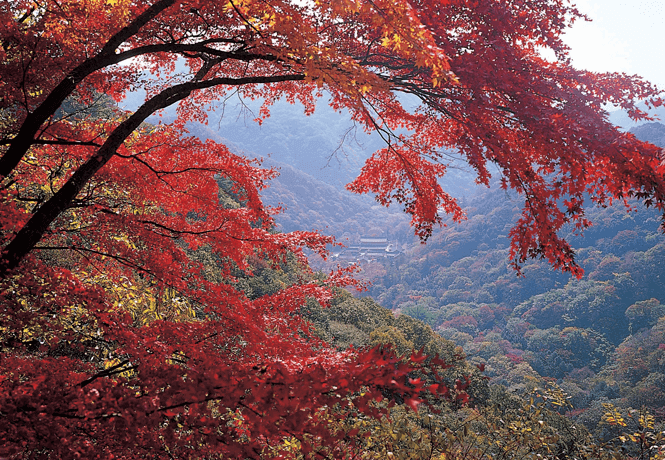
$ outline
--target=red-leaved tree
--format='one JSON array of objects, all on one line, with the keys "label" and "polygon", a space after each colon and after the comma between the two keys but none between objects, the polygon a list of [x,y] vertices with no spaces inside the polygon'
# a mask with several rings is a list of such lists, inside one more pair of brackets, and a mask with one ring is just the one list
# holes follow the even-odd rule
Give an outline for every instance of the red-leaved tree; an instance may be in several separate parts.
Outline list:
[{"label": "red-leaved tree", "polygon": [[[253,259],[277,266],[306,248],[323,252],[330,239],[311,232],[274,234],[271,213],[261,203],[258,192],[274,173],[218,144],[187,137],[183,128],[186,122],[204,120],[206,106],[232,93],[264,101],[260,116],[268,117],[271,103],[282,97],[313,111],[316,98],[326,95],[332,107],[348,109],[356,123],[383,136],[387,145],[373,154],[349,189],[359,193],[373,193],[382,205],[398,201],[411,216],[416,233],[425,240],[445,212],[462,220],[463,210],[438,184],[446,169],[444,152],[453,147],[476,171],[479,183],[489,184],[491,163],[497,167],[504,187],[515,189],[525,198],[522,217],[511,232],[514,265],[541,256],[557,268],[580,275],[570,247],[557,233],[568,223],[581,230],[590,224],[584,217],[585,199],[600,205],[635,197],[663,210],[665,183],[658,149],[614,128],[607,120],[604,104],[616,104],[639,119],[638,98],[660,105],[656,88],[637,77],[579,71],[569,65],[560,35],[580,14],[563,0],[310,0],[7,0],[0,7],[0,455],[21,458],[186,458],[253,458],[286,456],[295,439],[302,454],[338,459],[357,454],[352,437],[336,428],[335,420],[358,411],[376,416],[376,402],[387,390],[415,406],[423,383],[406,379],[413,369],[425,366],[423,357],[414,355],[409,364],[382,350],[337,352],[316,341],[297,311],[309,297],[326,303],[330,287],[350,282],[341,272],[320,283],[305,275],[272,294],[252,299],[236,286],[237,276],[251,276]],[[136,89],[146,91],[145,102],[134,112],[122,112],[108,102]],[[146,125],[149,115],[177,103],[177,121],[170,125]],[[421,103],[415,110],[402,107],[400,93],[414,96]],[[555,51],[556,61],[546,61],[539,52],[543,48]],[[428,389],[445,395],[443,385]]]}]

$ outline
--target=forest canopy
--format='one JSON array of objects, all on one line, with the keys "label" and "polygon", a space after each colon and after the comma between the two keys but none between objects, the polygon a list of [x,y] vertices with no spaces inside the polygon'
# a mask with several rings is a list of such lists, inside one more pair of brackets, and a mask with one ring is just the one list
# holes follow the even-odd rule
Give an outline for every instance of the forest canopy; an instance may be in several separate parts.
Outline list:
[{"label": "forest canopy", "polygon": [[[358,1],[62,0],[10,0],[0,4],[0,312],[0,438],[2,455],[71,457],[162,456],[280,457],[297,441],[301,454],[345,458],[363,447],[332,421],[361,414],[380,418],[386,394],[416,409],[427,392],[450,399],[451,393],[437,371],[446,363],[414,353],[401,360],[389,347],[339,350],[318,339],[299,311],[311,299],[326,306],[334,288],[355,283],[343,269],[321,279],[308,272],[304,247],[323,254],[331,239],[313,232],[275,233],[271,211],[262,204],[259,192],[276,173],[218,143],[187,136],[186,123],[205,120],[205,108],[232,95],[263,101],[257,122],[270,116],[270,107],[278,98],[301,104],[309,114],[322,97],[335,109],[348,109],[355,124],[382,137],[386,145],[371,156],[349,190],[373,194],[381,205],[399,204],[410,217],[415,233],[425,241],[447,213],[459,222],[465,215],[456,200],[441,188],[449,149],[454,149],[476,171],[478,183],[489,185],[491,165],[498,170],[502,187],[516,190],[525,202],[511,235],[511,260],[517,269],[530,257],[544,258],[555,268],[581,275],[571,247],[559,232],[568,225],[581,231],[590,225],[583,206],[636,198],[663,212],[665,185],[661,150],[611,126],[602,107],[613,103],[639,119],[638,99],[660,106],[659,90],[638,77],[580,71],[571,66],[560,36],[572,22],[585,17],[564,0],[494,1],[440,0]],[[257,292],[247,292],[245,279],[265,268],[284,272],[290,263],[301,267]],[[142,89],[147,97],[135,111],[122,111],[113,102]],[[171,123],[147,123],[149,116],[177,104],[177,119]],[[416,108],[402,106],[402,93],[418,101]],[[554,51],[554,62],[542,58],[542,47]]]}]

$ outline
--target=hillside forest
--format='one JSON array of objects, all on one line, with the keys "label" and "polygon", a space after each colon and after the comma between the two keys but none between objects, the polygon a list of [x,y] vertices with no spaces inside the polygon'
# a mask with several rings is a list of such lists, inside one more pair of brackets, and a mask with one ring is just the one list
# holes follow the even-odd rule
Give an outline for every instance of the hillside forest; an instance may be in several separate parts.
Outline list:
[{"label": "hillside forest", "polygon": [[[567,230],[585,274],[579,279],[553,270],[546,262],[533,261],[524,266],[521,278],[510,265],[508,232],[520,214],[520,198],[502,191],[494,184],[489,188],[474,186],[469,173],[461,169],[445,179],[444,185],[461,197],[467,219],[459,224],[449,221],[423,245],[409,233],[406,218],[390,208],[382,209],[324,181],[332,174],[341,175],[338,163],[331,164],[327,154],[340,164],[351,168],[353,158],[363,157],[363,148],[340,157],[335,152],[343,137],[342,117],[324,109],[310,117],[303,117],[296,108],[281,105],[281,118],[268,120],[261,128],[241,125],[221,126],[215,133],[201,125],[191,130],[202,137],[225,136],[267,146],[286,124],[300,131],[318,132],[321,147],[308,156],[310,174],[284,162],[302,141],[297,136],[270,151],[269,161],[280,166],[280,174],[263,194],[269,201],[286,205],[276,220],[279,229],[323,228],[348,245],[364,236],[380,236],[396,242],[404,251],[398,258],[360,262],[358,277],[367,282],[367,290],[355,296],[390,309],[398,319],[407,316],[428,325],[436,334],[454,344],[456,356],[483,368],[490,387],[522,398],[536,388],[554,384],[566,395],[565,417],[584,426],[598,440],[609,441],[617,435],[617,429],[607,422],[608,406],[629,414],[633,410],[648,411],[661,426],[665,418],[665,305],[659,301],[663,297],[665,242],[658,213],[633,202],[588,210],[588,216],[595,223],[581,235]],[[373,313],[349,323],[355,312],[325,322],[323,336],[343,345],[365,346],[370,343],[369,332],[376,336]],[[631,127],[629,131],[644,140],[665,148],[665,125],[655,121]],[[339,262],[312,258],[313,265],[327,270]],[[615,111],[611,118],[620,122],[624,117]],[[328,130],[320,130],[323,120],[327,120]],[[237,133],[253,129],[251,137]],[[410,336],[411,343],[424,344]],[[367,137],[360,146],[372,143]]]},{"label": "hillside forest", "polygon": [[[665,127],[651,116],[665,104],[661,90],[639,76],[575,69],[561,36],[575,22],[590,19],[566,0],[227,0],[12,0],[0,3],[0,460],[34,459],[473,460],[507,459],[665,460],[665,298],[661,279],[665,249]],[[340,246],[379,244],[355,260],[340,258]]]},{"label": "hillside forest", "polygon": [[[599,439],[610,440],[616,433],[606,421],[608,404],[625,411],[645,409],[661,424],[665,419],[665,304],[660,304],[665,290],[665,242],[658,213],[634,202],[587,210],[594,224],[581,235],[567,230],[585,274],[580,279],[552,270],[547,263],[535,260],[524,266],[521,278],[510,265],[508,232],[520,215],[520,199],[493,186],[489,188],[474,186],[469,172],[457,170],[443,184],[460,197],[468,219],[439,228],[425,245],[410,235],[405,217],[390,208],[384,210],[323,181],[332,174],[341,175],[338,163],[330,164],[328,154],[347,168],[366,151],[360,148],[341,157],[333,155],[344,133],[343,117],[324,109],[310,117],[303,117],[296,108],[282,104],[279,118],[270,119],[260,128],[241,124],[221,125],[215,133],[202,126],[191,129],[203,137],[224,136],[257,144],[276,145],[271,140],[287,126],[318,133],[321,147],[308,156],[309,173],[286,163],[302,141],[298,136],[271,150],[270,161],[281,166],[279,174],[264,193],[267,201],[285,204],[285,210],[275,219],[279,229],[322,228],[349,245],[364,235],[387,237],[405,250],[398,258],[361,262],[358,277],[368,283],[366,291],[355,295],[374,300],[398,316],[405,315],[425,323],[440,336],[455,344],[470,363],[483,366],[491,387],[503,388],[515,395],[524,395],[537,386],[555,382],[567,396],[566,416],[583,425]],[[665,148],[665,125],[655,120],[629,129],[639,138]],[[327,336],[358,347],[368,343],[356,325],[351,328],[339,325]],[[313,265],[327,270],[339,262],[312,258]],[[611,118],[619,122],[626,118],[616,111]],[[365,138],[362,147],[373,141]],[[325,122],[330,129],[319,129]]]}]

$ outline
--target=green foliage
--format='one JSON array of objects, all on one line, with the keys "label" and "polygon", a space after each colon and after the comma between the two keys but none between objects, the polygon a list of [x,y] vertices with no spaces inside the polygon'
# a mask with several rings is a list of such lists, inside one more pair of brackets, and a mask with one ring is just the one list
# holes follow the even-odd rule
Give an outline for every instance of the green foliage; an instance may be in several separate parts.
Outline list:
[{"label": "green foliage", "polygon": [[537,329],[528,337],[525,357],[541,375],[561,378],[566,374],[576,369],[587,367],[596,372],[600,370],[613,352],[613,347],[603,335],[591,329],[584,329],[573,327],[567,327],[561,330],[557,327],[546,329]]},{"label": "green foliage", "polygon": [[655,325],[648,329],[644,329],[640,332],[630,336],[617,348],[616,362],[612,370],[611,377],[615,379],[621,388],[621,392],[624,397],[626,406],[640,407],[644,406],[660,412],[665,408],[665,317],[661,317]]},{"label": "green foliage", "polygon": [[384,264],[385,274],[374,280],[369,292],[384,305],[425,322],[443,337],[460,346],[472,362],[486,364],[486,374],[494,385],[502,385],[519,392],[526,392],[525,378],[555,377],[562,387],[571,393],[575,406],[570,413],[602,438],[607,428],[597,427],[603,413],[601,403],[610,402],[621,408],[646,406],[658,416],[665,413],[663,352],[665,348],[659,321],[665,316],[664,303],[665,241],[658,227],[658,214],[637,206],[628,215],[621,206],[588,210],[589,218],[597,223],[582,236],[570,236],[577,251],[577,259],[587,272],[581,280],[572,280],[552,271],[546,264],[532,262],[523,267],[524,278],[516,278],[508,266],[506,233],[517,214],[515,203],[481,191],[464,201],[469,220],[461,224],[447,227],[434,234],[426,247],[413,247],[396,265]]},{"label": "green foliage", "polygon": [[416,413],[399,405],[392,408],[389,418],[378,420],[351,418],[343,422],[343,429],[358,436],[367,459],[398,459],[402,460],[447,459],[487,460],[492,459],[609,459],[620,458],[620,451],[614,445],[596,443],[582,425],[574,423],[559,413],[569,405],[567,395],[556,385],[550,384],[543,387],[533,386],[525,398],[519,398],[496,386],[492,388],[491,396],[486,405],[456,408],[441,402],[431,407],[422,405]]},{"label": "green foliage", "polygon": [[637,302],[626,309],[625,316],[630,320],[630,330],[636,332],[643,328],[654,326],[661,317],[665,316],[665,306],[660,303],[658,299],[652,298],[651,299]]}]

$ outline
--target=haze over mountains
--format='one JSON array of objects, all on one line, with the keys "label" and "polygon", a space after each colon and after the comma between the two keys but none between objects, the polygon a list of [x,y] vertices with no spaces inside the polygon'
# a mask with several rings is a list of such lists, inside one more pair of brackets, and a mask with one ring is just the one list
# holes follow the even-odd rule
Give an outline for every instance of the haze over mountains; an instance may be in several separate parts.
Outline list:
[{"label": "haze over mountains", "polygon": [[[226,143],[231,149],[251,157],[261,158],[266,166],[279,168],[280,174],[263,193],[265,202],[272,207],[280,206],[285,209],[276,218],[279,230],[286,231],[315,229],[335,236],[342,242],[357,241],[360,236],[369,235],[389,237],[403,245],[419,246],[408,226],[409,219],[396,204],[388,208],[381,206],[370,196],[361,196],[347,191],[344,186],[357,176],[365,160],[376,150],[383,146],[383,141],[376,135],[369,135],[353,123],[346,112],[335,112],[323,99],[318,102],[315,112],[307,117],[301,105],[279,100],[271,108],[271,115],[260,124],[253,120],[258,116],[260,105],[258,101],[249,101],[230,98],[224,105],[210,111],[207,125],[199,124],[187,126],[193,135]],[[460,200],[463,206],[479,195],[484,204],[493,203],[499,208],[506,197],[504,192],[494,187],[490,191],[473,183],[475,176],[459,162],[455,163],[451,155],[451,166],[441,182],[445,190]],[[665,145],[665,126],[659,122],[643,122],[638,126],[623,111],[612,111],[609,115],[611,121],[642,139],[658,145]],[[652,116],[665,118],[665,107],[649,111]],[[493,237],[499,239],[507,233],[512,217],[505,224],[506,229]],[[137,94],[125,104],[136,105],[139,99]],[[515,207],[519,208],[519,198],[511,198]],[[173,116],[172,109],[164,114],[167,120]],[[444,232],[455,231],[454,226]],[[591,228],[587,234],[597,231]],[[463,241],[455,241],[462,247]],[[505,238],[501,244],[507,245]]]},{"label": "haze over mountains", "polygon": [[[618,110],[614,110],[609,113],[609,118],[611,122],[625,130],[630,130],[649,122],[641,121],[637,122],[631,119],[625,111]],[[665,107],[660,107],[653,109],[647,109],[644,104],[639,104],[640,108],[646,112],[652,117],[656,118],[655,122],[665,123]]]},{"label": "haze over mountains", "polygon": [[[387,208],[377,204],[371,196],[360,196],[346,191],[345,186],[357,176],[365,160],[385,144],[377,135],[369,135],[353,124],[346,112],[336,112],[321,99],[314,114],[306,116],[301,105],[278,100],[271,109],[271,116],[259,124],[254,121],[259,111],[259,103],[250,101],[231,101],[211,112],[208,125],[189,126],[192,134],[222,142],[251,157],[263,158],[265,165],[277,167],[281,173],[264,192],[264,200],[271,206],[283,206],[286,210],[276,217],[279,228],[284,231],[316,229],[335,236],[343,242],[348,238],[356,241],[362,234],[389,236],[403,243],[418,245],[408,226],[408,219],[397,204]],[[462,162],[455,162],[451,155],[451,166],[441,182],[445,190],[462,201],[468,200],[480,193],[487,197],[487,189],[474,184],[475,177]],[[643,123],[639,128],[621,111],[610,112],[610,118],[614,123],[632,131],[642,139],[661,145],[665,142],[665,126],[657,122]],[[649,112],[665,119],[665,107]],[[504,192],[494,188],[490,193],[504,200]]]},{"label": "haze over mountains", "polygon": [[[279,168],[280,174],[263,193],[264,201],[271,206],[281,206],[286,209],[276,218],[279,230],[286,231],[315,229],[335,236],[343,243],[349,238],[354,242],[362,235],[385,235],[403,244],[416,242],[408,225],[409,219],[397,204],[387,208],[377,204],[371,196],[353,194],[344,187],[358,175],[365,160],[384,145],[379,136],[367,134],[349,119],[348,113],[339,113],[328,106],[324,100],[320,101],[314,114],[306,116],[301,105],[278,100],[271,109],[271,116],[259,124],[253,120],[258,116],[259,106],[257,102],[229,100],[226,105],[210,112],[208,124],[191,124],[187,126],[193,136],[225,143],[233,150],[250,157],[261,158],[264,165]],[[452,161],[449,170],[442,182],[445,190],[455,197],[472,196],[478,188],[473,181],[473,176],[457,162]],[[168,110],[164,115],[167,120],[174,116]]]}]

